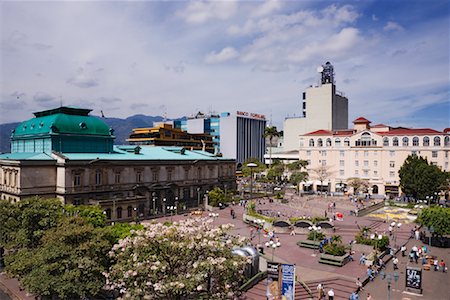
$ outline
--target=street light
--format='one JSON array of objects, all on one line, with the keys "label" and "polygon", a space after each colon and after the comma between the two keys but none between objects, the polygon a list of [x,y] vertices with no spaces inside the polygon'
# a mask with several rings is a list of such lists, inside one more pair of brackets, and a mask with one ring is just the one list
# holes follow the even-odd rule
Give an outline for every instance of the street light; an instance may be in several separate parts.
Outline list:
[{"label": "street light", "polygon": [[217,213],[209,213],[209,217],[212,218],[213,222],[213,226],[214,224],[215,217],[216,218],[220,217],[219,216],[219,214]]},{"label": "street light", "polygon": [[374,235],[376,234],[371,234],[370,237],[371,240],[375,240],[375,256],[377,253],[377,246],[378,240],[381,240],[382,239],[382,235],[380,234],[376,236]]},{"label": "street light", "polygon": [[314,225],[310,226],[307,228],[311,231],[313,231],[314,235],[314,247],[312,256],[316,256],[316,252],[315,254],[316,249],[315,245],[316,239],[316,232],[321,230],[322,229],[321,226],[317,226],[317,227]]},{"label": "street light", "polygon": [[198,205],[197,203],[197,206],[199,209],[200,205],[200,192],[201,188],[199,187],[198,186],[196,190],[197,190]]},{"label": "street light", "polygon": [[253,168],[256,168],[257,166],[257,164],[255,163],[248,163],[247,166],[248,167],[250,168],[251,172],[250,190],[250,200],[254,197],[252,197],[253,195]]},{"label": "street light", "polygon": [[162,202],[163,200],[163,208],[162,206],[163,212],[162,212],[164,216],[166,213],[166,205],[165,207],[166,202],[166,198],[163,198]]},{"label": "street light", "polygon": [[174,201],[175,207],[175,215],[179,214],[178,213],[178,199],[179,199],[176,195],[175,199],[175,203]]},{"label": "street light", "polygon": [[153,215],[157,214],[156,213],[156,198],[157,200],[156,195],[156,193],[154,192],[152,193],[153,199],[152,197],[153,205]]},{"label": "street light", "polygon": [[265,221],[260,219],[256,219],[252,221],[256,224],[258,235],[258,244],[262,243],[261,242],[260,240],[261,238],[261,229],[265,228],[264,227]]},{"label": "street light", "polygon": [[271,240],[271,241],[266,242],[265,245],[266,247],[271,248],[272,248],[272,261],[274,261],[274,253],[275,249],[281,247],[281,243],[279,242],[275,242]]},{"label": "street light", "polygon": [[170,212],[170,220],[172,223],[172,218],[173,212],[174,210],[175,212],[176,208],[175,206],[167,206],[167,210],[171,211]]},{"label": "street light", "polygon": [[137,207],[134,207],[133,209],[135,213],[135,221],[137,225],[139,222],[139,216],[137,211]]},{"label": "street light", "polygon": [[396,283],[398,281],[399,277],[399,276],[398,272],[394,272],[393,274],[388,274],[383,270],[381,270],[380,273],[381,279],[384,280],[386,279],[387,280],[388,296],[388,300],[390,300],[391,283],[393,279]]}]

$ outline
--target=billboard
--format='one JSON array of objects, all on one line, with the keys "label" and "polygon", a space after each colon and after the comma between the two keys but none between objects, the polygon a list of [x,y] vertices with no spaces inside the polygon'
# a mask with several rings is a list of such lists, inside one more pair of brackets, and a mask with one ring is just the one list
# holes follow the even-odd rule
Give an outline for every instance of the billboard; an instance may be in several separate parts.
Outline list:
[{"label": "billboard", "polygon": [[406,287],[408,288],[412,288],[421,290],[422,284],[422,270],[421,268],[406,266]]},{"label": "billboard", "polygon": [[281,267],[281,292],[282,300],[294,300],[295,292],[295,265],[287,264],[282,264]]}]

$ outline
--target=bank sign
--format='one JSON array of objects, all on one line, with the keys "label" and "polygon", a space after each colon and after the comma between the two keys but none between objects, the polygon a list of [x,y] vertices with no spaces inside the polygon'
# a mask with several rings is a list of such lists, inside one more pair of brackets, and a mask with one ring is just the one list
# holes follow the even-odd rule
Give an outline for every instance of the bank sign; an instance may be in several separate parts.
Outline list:
[{"label": "bank sign", "polygon": [[294,300],[295,292],[295,265],[287,264],[282,264],[281,267],[281,295],[283,300]]}]

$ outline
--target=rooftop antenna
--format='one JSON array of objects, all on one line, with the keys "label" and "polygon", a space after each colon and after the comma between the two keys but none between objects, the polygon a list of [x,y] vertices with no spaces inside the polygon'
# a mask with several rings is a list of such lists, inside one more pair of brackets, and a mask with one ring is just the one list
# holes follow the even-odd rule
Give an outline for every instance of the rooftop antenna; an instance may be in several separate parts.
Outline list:
[{"label": "rooftop antenna", "polygon": [[101,117],[104,118],[105,118],[103,111],[101,109]]}]

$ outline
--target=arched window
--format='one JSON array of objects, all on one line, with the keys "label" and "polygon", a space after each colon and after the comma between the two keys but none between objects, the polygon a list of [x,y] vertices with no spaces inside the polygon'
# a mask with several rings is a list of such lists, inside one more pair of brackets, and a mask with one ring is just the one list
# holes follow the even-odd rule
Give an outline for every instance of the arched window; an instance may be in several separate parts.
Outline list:
[{"label": "arched window", "polygon": [[430,145],[430,141],[429,136],[428,138],[427,136],[423,138],[423,146],[429,146]]},{"label": "arched window", "polygon": [[117,219],[121,219],[122,217],[122,207],[118,207],[116,210],[117,215]]},{"label": "arched window", "polygon": [[341,146],[341,142],[339,138],[336,138],[335,141],[335,145],[336,147],[340,147]]},{"label": "arched window", "polygon": [[441,145],[441,141],[440,137],[436,136],[434,139],[434,146],[440,146]]},{"label": "arched window", "polygon": [[419,146],[419,138],[418,137],[414,137],[413,140],[413,146]]},{"label": "arched window", "polygon": [[344,142],[344,146],[350,146],[350,139],[349,138],[345,138]]},{"label": "arched window", "polygon": [[402,145],[403,147],[407,147],[409,145],[409,141],[408,137],[403,137],[402,141]]},{"label": "arched window", "polygon": [[385,137],[383,139],[383,146],[389,146],[389,138]]},{"label": "arched window", "polygon": [[326,146],[329,147],[331,147],[332,143],[330,138],[327,138],[326,142]]},{"label": "arched window", "polygon": [[314,139],[310,139],[309,141],[309,145],[310,147],[314,147]]},{"label": "arched window", "polygon": [[450,146],[450,137],[448,136],[447,135],[444,139],[444,146]]},{"label": "arched window", "polygon": [[394,137],[393,140],[393,146],[399,146],[399,141],[397,137]]},{"label": "arched window", "polygon": [[127,209],[127,217],[130,218],[132,217],[132,209],[133,211],[132,206],[128,206]]},{"label": "arched window", "polygon": [[317,142],[317,146],[319,147],[323,147],[323,142],[321,138],[319,138]]}]

